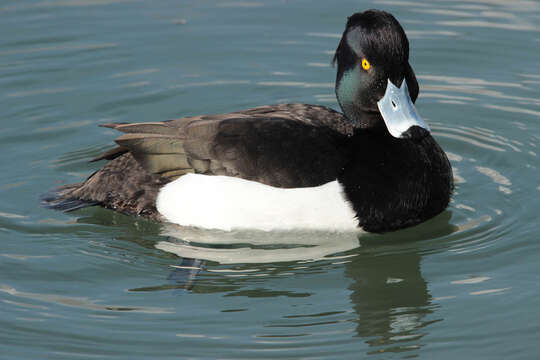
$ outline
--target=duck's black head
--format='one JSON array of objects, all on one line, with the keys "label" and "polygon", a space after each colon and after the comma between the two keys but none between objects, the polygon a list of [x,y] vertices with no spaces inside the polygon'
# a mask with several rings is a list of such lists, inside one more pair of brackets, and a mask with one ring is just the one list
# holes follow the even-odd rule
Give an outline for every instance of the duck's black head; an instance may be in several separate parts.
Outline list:
[{"label": "duck's black head", "polygon": [[[429,133],[429,128],[420,119],[413,104],[418,95],[419,89],[415,75],[409,63],[409,44],[406,34],[397,20],[389,13],[377,10],[370,10],[355,14],[348,18],[347,24],[335,54],[334,61],[337,65],[336,92],[338,101],[346,117],[358,128],[365,129],[385,126],[394,137],[405,138],[413,135],[423,137]],[[410,131],[415,124],[419,129]]]}]

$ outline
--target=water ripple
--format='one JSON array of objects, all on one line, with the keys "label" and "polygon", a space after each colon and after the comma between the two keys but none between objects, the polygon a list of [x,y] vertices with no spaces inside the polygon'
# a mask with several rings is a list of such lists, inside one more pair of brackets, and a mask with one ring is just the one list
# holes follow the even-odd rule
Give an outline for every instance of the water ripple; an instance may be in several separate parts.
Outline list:
[{"label": "water ripple", "polygon": [[438,25],[453,26],[461,28],[472,27],[479,27],[501,29],[505,30],[524,31],[540,31],[540,27],[538,27],[530,23],[525,22],[519,23],[499,23],[486,21],[476,20],[469,21],[443,21],[437,22]]},{"label": "water ripple", "polygon": [[92,310],[102,310],[118,312],[134,312],[154,314],[160,314],[171,313],[174,312],[170,309],[155,307],[136,307],[113,305],[102,305],[97,303],[98,301],[80,297],[68,297],[51,294],[35,293],[18,291],[18,290],[12,287],[0,284],[0,292],[6,293],[14,297],[31,299],[65,306],[81,308]]},{"label": "water ripple", "polygon": [[119,45],[116,43],[91,43],[89,44],[83,44],[63,45],[49,46],[31,47],[27,48],[19,49],[6,50],[0,51],[0,56],[11,55],[30,54],[34,53],[47,52],[55,52],[55,53],[63,51],[80,50],[97,50],[116,47]]}]

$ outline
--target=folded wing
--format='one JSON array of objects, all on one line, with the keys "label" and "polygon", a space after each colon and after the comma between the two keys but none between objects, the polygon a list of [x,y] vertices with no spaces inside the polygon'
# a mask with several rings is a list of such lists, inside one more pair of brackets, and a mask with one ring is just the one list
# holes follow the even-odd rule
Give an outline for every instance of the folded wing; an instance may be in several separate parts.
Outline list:
[{"label": "folded wing", "polygon": [[326,107],[298,104],[271,105],[228,114],[191,117],[161,122],[112,124],[103,125],[124,133],[115,141],[119,146],[92,160],[111,160],[104,167],[97,171],[84,182],[75,186],[71,185],[62,192],[63,199],[87,201],[89,205],[97,204],[131,214],[156,216],[155,200],[160,188],[165,184],[187,173],[234,176],[277,187],[287,188],[317,186],[336,179],[346,160],[343,144],[346,137],[352,133],[352,129],[340,113]]}]

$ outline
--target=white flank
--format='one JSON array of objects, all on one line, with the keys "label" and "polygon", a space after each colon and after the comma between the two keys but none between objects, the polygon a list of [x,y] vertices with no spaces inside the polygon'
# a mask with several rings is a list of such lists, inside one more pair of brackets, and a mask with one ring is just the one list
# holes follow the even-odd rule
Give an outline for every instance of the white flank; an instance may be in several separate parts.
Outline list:
[{"label": "white flank", "polygon": [[229,231],[234,229],[285,230],[304,229],[342,231],[355,231],[359,230],[355,214],[349,203],[345,200],[341,186],[336,180],[317,187],[285,189],[278,188],[247,180],[224,176],[211,176],[196,174],[187,174],[161,188],[157,198],[157,209],[167,221],[184,226],[192,226],[210,229],[217,229]]}]

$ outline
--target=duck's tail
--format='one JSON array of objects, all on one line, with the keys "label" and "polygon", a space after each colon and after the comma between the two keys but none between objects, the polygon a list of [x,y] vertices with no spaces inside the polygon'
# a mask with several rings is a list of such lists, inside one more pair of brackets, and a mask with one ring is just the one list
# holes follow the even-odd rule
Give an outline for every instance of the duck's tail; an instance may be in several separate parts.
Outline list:
[{"label": "duck's tail", "polygon": [[73,191],[79,188],[83,184],[79,183],[71,184],[55,188],[49,191],[41,196],[41,205],[46,208],[68,212],[87,207],[99,204],[100,202],[78,199],[73,196]]}]

